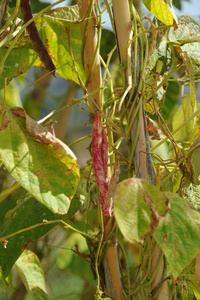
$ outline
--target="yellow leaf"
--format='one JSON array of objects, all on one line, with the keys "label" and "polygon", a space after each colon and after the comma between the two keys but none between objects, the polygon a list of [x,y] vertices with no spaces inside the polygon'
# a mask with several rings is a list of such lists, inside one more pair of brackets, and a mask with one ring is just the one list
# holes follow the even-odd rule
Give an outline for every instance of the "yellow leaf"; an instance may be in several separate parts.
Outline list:
[{"label": "yellow leaf", "polygon": [[174,25],[176,24],[175,15],[173,12],[173,9],[166,4],[164,0],[143,0],[144,5],[146,6],[148,10],[162,22],[166,25]]}]

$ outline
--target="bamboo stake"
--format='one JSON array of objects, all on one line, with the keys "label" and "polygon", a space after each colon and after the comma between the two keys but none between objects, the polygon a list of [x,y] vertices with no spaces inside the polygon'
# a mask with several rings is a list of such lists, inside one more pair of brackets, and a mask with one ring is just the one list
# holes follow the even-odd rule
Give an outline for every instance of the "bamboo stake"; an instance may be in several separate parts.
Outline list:
[{"label": "bamboo stake", "polygon": [[[86,83],[86,87],[89,93],[98,89],[102,86],[102,79],[100,65],[100,60],[97,49],[98,49],[97,31],[96,26],[96,19],[94,15],[93,9],[93,0],[82,0],[80,3],[80,11],[79,9],[81,19],[83,20],[81,24],[81,32],[83,40],[83,62],[86,75],[87,78]],[[94,99],[89,98],[90,116],[90,121],[93,125],[94,117],[94,112],[101,107],[100,98],[101,100],[101,90],[97,91],[92,97]]]},{"label": "bamboo stake", "polygon": [[[95,16],[92,8],[93,4],[93,0],[82,0],[80,6],[80,16],[82,20],[81,27],[82,36],[83,40],[83,60],[85,71],[87,77],[86,84],[87,89],[89,93],[98,90],[89,100],[90,116],[90,121],[93,125],[94,117],[94,111],[102,109],[101,96],[101,90],[102,82],[98,49],[97,37],[96,22]],[[114,238],[114,241],[110,241],[106,250],[105,255],[103,259],[103,265],[105,277],[105,289],[106,295],[114,299],[119,300],[123,300],[120,278],[119,266],[118,262],[117,243]],[[114,219],[113,217],[104,217],[103,222],[103,227],[102,232],[104,232],[103,238],[105,242],[108,239],[111,232],[112,232]]]}]

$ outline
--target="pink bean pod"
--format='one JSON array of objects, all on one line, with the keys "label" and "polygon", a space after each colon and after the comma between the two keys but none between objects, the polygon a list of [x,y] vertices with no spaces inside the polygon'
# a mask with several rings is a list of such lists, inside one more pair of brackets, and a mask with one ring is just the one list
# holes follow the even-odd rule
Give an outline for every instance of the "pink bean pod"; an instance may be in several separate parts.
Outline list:
[{"label": "pink bean pod", "polygon": [[104,171],[106,182],[108,182],[107,172],[108,156],[108,145],[107,132],[106,128],[103,128],[103,133],[102,140],[101,151],[102,159],[103,163]]},{"label": "pink bean pod", "polygon": [[100,121],[99,112],[96,112],[95,117],[93,128],[92,142],[93,162],[94,175],[95,175],[96,182],[100,192],[100,201],[102,209],[102,212],[106,215],[111,215],[111,208],[107,207],[105,203],[105,200],[106,194],[108,190],[107,169],[107,160],[108,154],[105,153],[107,145],[108,145],[107,141],[106,130],[103,134],[103,139],[102,136],[102,130]]}]

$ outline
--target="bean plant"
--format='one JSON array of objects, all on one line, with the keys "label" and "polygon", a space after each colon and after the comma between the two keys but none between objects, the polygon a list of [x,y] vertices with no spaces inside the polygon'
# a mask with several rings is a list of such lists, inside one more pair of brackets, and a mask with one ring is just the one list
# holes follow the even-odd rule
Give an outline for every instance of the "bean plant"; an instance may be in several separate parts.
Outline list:
[{"label": "bean plant", "polygon": [[[81,0],[68,5],[62,0],[44,4],[33,0],[17,0],[11,3],[6,0],[0,0],[0,7],[0,160],[0,294],[3,299],[135,299],[139,300],[200,299],[200,128],[200,108],[196,91],[199,80],[200,50],[200,24],[189,16],[175,16],[172,0],[142,0],[147,9],[142,19],[138,1],[122,0]],[[59,97],[58,81],[67,86],[67,91]],[[103,15],[110,23],[110,31],[104,28]],[[58,95],[50,91],[52,85]],[[72,128],[78,123],[78,131]],[[81,113],[86,117],[83,123]],[[87,157],[81,154],[87,150]]]}]

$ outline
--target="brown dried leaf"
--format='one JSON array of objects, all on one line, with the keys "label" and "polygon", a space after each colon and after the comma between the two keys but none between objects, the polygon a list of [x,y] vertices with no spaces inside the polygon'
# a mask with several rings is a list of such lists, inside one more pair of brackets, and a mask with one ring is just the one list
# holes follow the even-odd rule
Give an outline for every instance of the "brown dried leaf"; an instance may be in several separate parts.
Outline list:
[{"label": "brown dried leaf", "polygon": [[32,119],[26,114],[26,128],[28,133],[36,139],[40,141],[41,143],[49,145],[50,144],[53,146],[54,150],[57,150],[64,154],[68,154],[75,159],[77,159],[76,158],[72,151],[61,141],[50,133],[47,128],[40,125],[34,120]]}]

